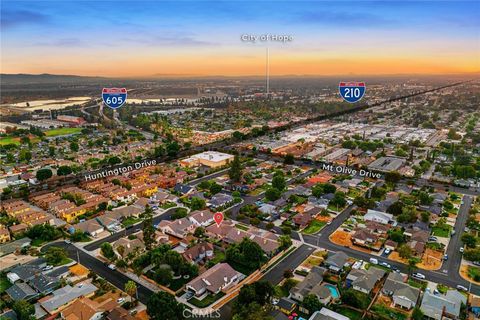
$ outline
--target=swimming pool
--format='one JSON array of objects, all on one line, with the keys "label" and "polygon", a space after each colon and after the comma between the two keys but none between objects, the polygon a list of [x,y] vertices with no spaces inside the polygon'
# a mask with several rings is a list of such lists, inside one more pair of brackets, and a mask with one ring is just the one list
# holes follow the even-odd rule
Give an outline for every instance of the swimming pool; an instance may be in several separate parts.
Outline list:
[{"label": "swimming pool", "polygon": [[330,290],[331,294],[334,299],[338,299],[340,297],[338,289],[334,285],[330,284],[325,284],[325,288],[326,287]]}]

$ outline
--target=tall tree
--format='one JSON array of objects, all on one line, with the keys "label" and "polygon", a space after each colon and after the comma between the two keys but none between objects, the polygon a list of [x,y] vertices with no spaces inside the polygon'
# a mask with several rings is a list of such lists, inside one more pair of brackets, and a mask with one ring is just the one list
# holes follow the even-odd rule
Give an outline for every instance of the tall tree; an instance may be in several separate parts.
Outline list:
[{"label": "tall tree", "polygon": [[150,296],[150,298],[147,303],[147,313],[151,320],[180,320],[185,319],[183,312],[184,310],[184,306],[175,300],[174,296],[162,291],[160,291]]},{"label": "tall tree", "polygon": [[151,250],[155,243],[155,229],[153,225],[153,211],[151,207],[147,205],[143,214],[143,239],[145,246],[147,250]]},{"label": "tall tree", "polygon": [[242,172],[240,160],[238,154],[236,154],[231,164],[229,174],[230,179],[234,182],[240,182],[242,177]]},{"label": "tall tree", "polygon": [[125,291],[129,296],[135,300],[136,299],[137,287],[136,283],[134,281],[130,280],[126,283],[125,284]]},{"label": "tall tree", "polygon": [[19,320],[30,320],[34,319],[35,307],[27,301],[25,300],[18,300],[14,302],[13,307],[12,307],[16,314]]}]

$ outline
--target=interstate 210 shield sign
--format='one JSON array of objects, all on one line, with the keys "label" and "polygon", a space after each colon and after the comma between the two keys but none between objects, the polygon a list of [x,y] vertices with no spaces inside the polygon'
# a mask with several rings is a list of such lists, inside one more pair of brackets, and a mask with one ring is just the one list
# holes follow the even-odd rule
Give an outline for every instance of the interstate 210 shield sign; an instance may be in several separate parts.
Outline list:
[{"label": "interstate 210 shield sign", "polygon": [[124,104],[125,104],[127,97],[127,92],[126,88],[103,88],[102,93],[102,98],[105,105],[113,109],[116,109],[120,107]]},{"label": "interstate 210 shield sign", "polygon": [[339,86],[339,90],[340,94],[344,100],[350,103],[354,103],[359,101],[360,100],[361,100],[365,93],[366,88],[365,83],[366,82],[340,82]]}]

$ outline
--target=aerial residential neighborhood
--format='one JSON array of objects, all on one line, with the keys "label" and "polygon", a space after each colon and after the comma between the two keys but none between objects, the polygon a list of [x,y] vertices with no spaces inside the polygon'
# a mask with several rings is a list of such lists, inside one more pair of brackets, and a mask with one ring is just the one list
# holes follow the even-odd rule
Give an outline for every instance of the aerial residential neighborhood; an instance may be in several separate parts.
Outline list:
[{"label": "aerial residential neighborhood", "polygon": [[0,320],[183,320],[187,319],[260,320],[480,320],[480,26],[478,1],[183,1],[23,1],[3,0],[1,4],[0,147]]}]

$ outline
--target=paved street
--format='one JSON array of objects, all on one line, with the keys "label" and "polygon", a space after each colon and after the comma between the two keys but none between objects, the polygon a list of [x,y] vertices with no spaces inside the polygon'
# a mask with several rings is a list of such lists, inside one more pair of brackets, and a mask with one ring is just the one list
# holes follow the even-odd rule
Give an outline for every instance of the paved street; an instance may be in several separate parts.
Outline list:
[{"label": "paved street", "polygon": [[[109,242],[111,243],[121,238],[137,232],[142,230],[143,223],[139,222],[131,227],[120,232],[115,233],[107,237],[98,240],[94,242],[90,243],[84,247],[88,251],[92,251],[100,248],[101,244],[105,242]],[[176,209],[176,207],[167,209],[164,213],[154,216],[153,221],[154,225],[158,224],[163,220],[169,220],[172,214]]]},{"label": "paved street", "polygon": [[[81,264],[101,277],[105,279],[121,290],[124,290],[125,283],[127,283],[130,279],[126,276],[116,270],[111,270],[101,261],[78,249],[72,244],[68,244],[62,241],[48,244],[42,248],[42,251],[51,246],[57,246],[65,248],[70,258],[76,261],[78,257]],[[139,301],[145,304],[153,293],[154,292],[138,283],[137,284]]]}]

